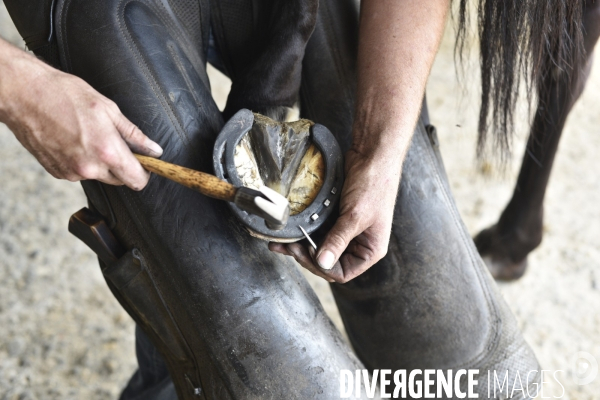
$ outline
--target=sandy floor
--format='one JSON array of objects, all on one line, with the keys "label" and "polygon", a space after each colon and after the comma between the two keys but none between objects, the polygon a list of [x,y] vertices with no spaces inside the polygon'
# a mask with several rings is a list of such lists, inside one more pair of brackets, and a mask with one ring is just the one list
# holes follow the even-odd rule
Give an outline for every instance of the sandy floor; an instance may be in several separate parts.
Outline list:
[{"label": "sandy floor", "polygon": [[[67,232],[66,223],[72,213],[86,204],[79,185],[53,179],[19,144],[5,126],[0,125],[0,298],[0,399],[115,399],[135,367],[133,324],[111,295],[102,278],[92,252]],[[517,283],[501,285],[501,290],[516,314],[525,335],[546,370],[564,370],[558,376],[566,390],[565,399],[600,399],[600,377],[587,386],[578,386],[572,381],[574,353],[581,351],[590,353],[600,360],[600,273],[598,269],[600,262],[600,198],[597,151],[600,147],[598,103],[600,99],[600,65],[594,69],[586,91],[571,115],[560,149],[546,203],[545,237],[542,246],[531,256],[528,274]],[[428,97],[432,122],[437,125],[445,161],[460,210],[472,234],[494,222],[511,193],[526,132],[523,128],[515,144],[515,156],[505,175],[493,170],[485,175],[479,172],[474,160],[476,105],[476,89],[464,97],[456,82],[452,54],[452,37],[447,35],[433,70],[428,88]],[[340,322],[327,285],[318,279],[309,278],[338,327]],[[2,4],[0,8],[0,36],[20,43]],[[221,99],[227,93],[226,84],[216,81],[215,96]],[[561,396],[561,386],[553,385],[544,395]],[[477,83],[468,78],[469,87],[475,88]],[[476,71],[470,71],[467,76],[476,76]]]}]

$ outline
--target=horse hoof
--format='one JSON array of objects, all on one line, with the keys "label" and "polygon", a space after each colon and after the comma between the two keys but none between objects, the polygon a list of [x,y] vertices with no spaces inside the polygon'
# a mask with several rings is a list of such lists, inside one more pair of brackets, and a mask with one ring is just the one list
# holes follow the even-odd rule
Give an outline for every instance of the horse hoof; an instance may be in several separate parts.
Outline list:
[{"label": "horse hoof", "polygon": [[489,270],[494,279],[501,281],[513,281],[522,277],[527,269],[527,257],[517,260],[513,259],[510,254],[510,247],[505,240],[502,240],[496,229],[495,225],[480,232],[474,239],[475,244],[479,253]]},{"label": "horse hoof", "polygon": [[527,269],[527,258],[519,262],[514,262],[508,258],[495,258],[491,256],[482,256],[482,258],[493,278],[498,281],[513,281],[522,277]]}]

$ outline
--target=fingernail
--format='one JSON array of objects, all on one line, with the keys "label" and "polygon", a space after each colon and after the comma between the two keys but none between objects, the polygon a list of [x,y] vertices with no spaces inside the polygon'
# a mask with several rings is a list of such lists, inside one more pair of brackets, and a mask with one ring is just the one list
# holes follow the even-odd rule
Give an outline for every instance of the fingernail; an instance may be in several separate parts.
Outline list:
[{"label": "fingernail", "polygon": [[327,270],[331,269],[333,266],[335,261],[335,257],[333,253],[329,250],[325,250],[318,256],[317,261],[318,263],[321,268]]},{"label": "fingernail", "polygon": [[148,150],[153,154],[151,155],[155,157],[159,157],[162,155],[163,151],[163,150],[160,145],[159,146],[156,142],[149,140],[148,140],[146,145],[147,145]]}]

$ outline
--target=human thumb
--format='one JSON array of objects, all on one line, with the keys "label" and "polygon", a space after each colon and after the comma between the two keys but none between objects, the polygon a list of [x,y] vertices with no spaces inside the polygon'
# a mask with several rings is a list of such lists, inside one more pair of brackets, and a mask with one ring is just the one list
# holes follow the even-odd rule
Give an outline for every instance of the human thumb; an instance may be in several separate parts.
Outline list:
[{"label": "human thumb", "polygon": [[146,136],[139,128],[129,121],[126,117],[120,114],[114,120],[117,129],[125,141],[129,146],[131,150],[140,154],[147,155],[153,157],[160,157],[164,150],[155,142]]},{"label": "human thumb", "polygon": [[320,268],[326,270],[330,270],[335,264],[349,245],[350,241],[356,237],[361,232],[358,232],[359,228],[358,221],[354,218],[350,215],[341,215],[329,232],[321,246],[317,255],[316,260]]}]

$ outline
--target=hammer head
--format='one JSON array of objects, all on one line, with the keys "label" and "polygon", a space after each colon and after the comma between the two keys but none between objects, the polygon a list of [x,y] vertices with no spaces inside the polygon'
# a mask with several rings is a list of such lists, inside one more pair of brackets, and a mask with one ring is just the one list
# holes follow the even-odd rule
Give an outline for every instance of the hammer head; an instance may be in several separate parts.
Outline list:
[{"label": "hammer head", "polygon": [[239,187],[236,192],[234,202],[239,208],[247,212],[258,216],[264,219],[268,228],[274,230],[281,230],[286,226],[290,213],[289,201],[282,195],[270,188],[264,186],[257,190],[245,187]]}]

